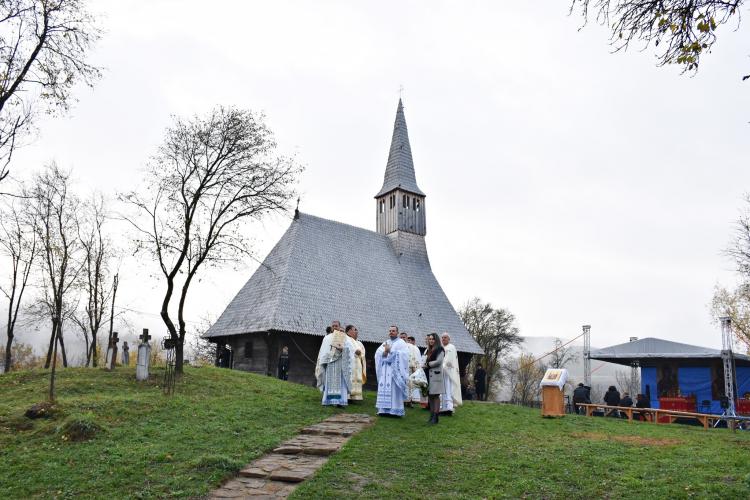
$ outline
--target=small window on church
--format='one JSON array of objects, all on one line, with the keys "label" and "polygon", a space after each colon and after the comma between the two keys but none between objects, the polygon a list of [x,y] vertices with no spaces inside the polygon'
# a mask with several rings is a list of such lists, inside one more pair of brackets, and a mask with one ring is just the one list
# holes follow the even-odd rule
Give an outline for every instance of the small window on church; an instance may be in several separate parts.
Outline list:
[{"label": "small window on church", "polygon": [[381,200],[379,206],[380,204],[380,213],[384,213],[385,208],[385,204],[384,200]]},{"label": "small window on church", "polygon": [[415,210],[416,210],[416,198],[412,198],[412,209]]},{"label": "small window on church", "polygon": [[403,208],[407,208],[408,206],[408,198],[405,194],[404,196],[403,194],[402,203]]},{"label": "small window on church", "polygon": [[252,356],[253,350],[253,345],[251,341],[247,341],[249,342],[245,342],[244,351],[244,357],[248,359],[253,357]]},{"label": "small window on church", "polygon": [[418,212],[420,209],[420,200],[416,200],[415,204],[415,208]]}]

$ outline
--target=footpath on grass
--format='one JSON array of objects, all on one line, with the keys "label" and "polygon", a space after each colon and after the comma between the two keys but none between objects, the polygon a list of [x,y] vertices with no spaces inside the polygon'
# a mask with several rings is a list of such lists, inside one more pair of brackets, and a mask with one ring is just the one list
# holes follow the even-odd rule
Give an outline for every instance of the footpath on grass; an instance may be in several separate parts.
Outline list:
[{"label": "footpath on grass", "polygon": [[327,462],[329,456],[337,451],[355,434],[372,424],[373,420],[371,416],[362,414],[349,414],[341,413],[328,418],[322,422],[303,428],[301,434],[284,442],[268,454],[250,463],[239,472],[239,476],[228,481],[208,496],[212,499],[242,498],[251,497],[266,497],[285,498],[289,496],[298,484],[309,478]]}]

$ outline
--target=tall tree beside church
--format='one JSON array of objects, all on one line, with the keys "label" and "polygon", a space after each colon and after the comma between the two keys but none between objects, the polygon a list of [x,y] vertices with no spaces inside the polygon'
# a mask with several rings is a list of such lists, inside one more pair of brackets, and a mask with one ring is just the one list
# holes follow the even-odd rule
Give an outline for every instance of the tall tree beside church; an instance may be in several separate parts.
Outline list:
[{"label": "tall tree beside church", "polygon": [[100,69],[87,62],[88,52],[101,35],[83,0],[2,0],[0,4],[0,97],[0,182],[9,174],[9,165],[14,151],[32,129],[35,117],[41,113],[52,114],[67,111],[72,101],[71,90],[81,82],[90,86],[100,77]]},{"label": "tall tree beside church", "polygon": [[[625,50],[634,43],[644,48],[653,45],[657,53],[659,65],[675,64],[681,66],[687,72],[697,72],[702,56],[709,53],[717,39],[718,28],[729,23],[729,29],[735,28],[739,25],[741,8],[745,2],[740,0],[572,0],[570,12],[579,12],[585,20],[594,19],[611,30],[611,42],[616,51]],[[742,78],[749,79],[750,74]]]},{"label": "tall tree beside church", "polygon": [[128,193],[120,197],[134,208],[134,215],[125,217],[135,229],[137,251],[147,251],[157,262],[166,287],[160,313],[171,338],[176,341],[175,371],[181,373],[186,332],[185,306],[191,284],[201,268],[233,262],[249,249],[244,221],[261,219],[269,213],[284,211],[295,194],[294,186],[301,169],[294,160],[279,154],[272,134],[265,124],[263,116],[232,107],[217,107],[204,117],[195,117],[189,120],[177,119],[166,132],[164,141],[148,165],[144,189]]},{"label": "tall tree beside church", "polygon": [[7,300],[6,344],[4,352],[4,372],[10,372],[12,365],[13,344],[15,329],[37,252],[38,248],[33,215],[29,209],[29,199],[25,196],[21,195],[8,198],[0,209],[0,255],[4,262],[3,269],[8,270],[8,274],[1,277],[4,281],[0,286],[0,290]]},{"label": "tall tree beside church", "polygon": [[462,307],[459,314],[467,329],[472,335],[483,350],[484,354],[475,358],[472,363],[472,368],[476,368],[477,363],[481,363],[484,367],[487,374],[487,390],[488,396],[492,393],[493,383],[498,382],[501,375],[501,361],[502,357],[522,342],[522,338],[519,334],[519,330],[515,323],[515,316],[506,309],[494,309],[490,303],[484,303],[478,298],[473,298]]}]

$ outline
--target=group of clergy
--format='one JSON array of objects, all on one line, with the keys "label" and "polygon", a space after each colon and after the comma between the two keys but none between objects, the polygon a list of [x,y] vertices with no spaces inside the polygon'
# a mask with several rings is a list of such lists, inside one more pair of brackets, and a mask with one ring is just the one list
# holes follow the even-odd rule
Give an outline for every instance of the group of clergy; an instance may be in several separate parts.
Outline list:
[{"label": "group of clergy", "polygon": [[[375,354],[375,368],[378,385],[376,405],[378,415],[402,417],[405,413],[405,406],[421,405],[427,407],[428,398],[414,381],[412,375],[419,370],[435,370],[434,362],[428,367],[428,350],[423,354],[417,346],[415,338],[399,331],[398,327],[394,325],[389,328],[387,340],[380,345]],[[322,404],[343,407],[351,401],[363,400],[362,389],[367,380],[364,344],[358,340],[359,331],[355,325],[349,325],[343,330],[339,321],[333,321],[322,342],[315,369],[317,384],[322,393]],[[450,343],[449,333],[443,333],[440,339],[443,354],[440,369],[443,373],[443,384],[440,390],[440,414],[452,414],[456,406],[462,405],[458,357],[456,347]]]}]

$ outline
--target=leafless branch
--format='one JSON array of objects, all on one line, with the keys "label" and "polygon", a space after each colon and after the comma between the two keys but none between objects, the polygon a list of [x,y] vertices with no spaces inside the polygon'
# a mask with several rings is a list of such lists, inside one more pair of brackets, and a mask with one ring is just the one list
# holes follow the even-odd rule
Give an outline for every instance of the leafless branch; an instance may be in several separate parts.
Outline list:
[{"label": "leafless branch", "polygon": [[635,43],[641,43],[644,49],[652,44],[657,49],[658,65],[676,64],[682,66],[684,72],[696,72],[699,66],[701,56],[710,52],[717,39],[717,29],[733,20],[737,27],[740,22],[740,9],[744,0],[572,0],[570,12],[579,11],[585,22],[591,17],[601,24],[611,29],[611,43],[615,51],[625,50]]},{"label": "leafless branch", "polygon": [[[196,117],[187,121],[179,119],[166,132],[164,142],[152,159],[147,170],[146,189],[121,195],[121,199],[134,209],[134,214],[122,216],[136,231],[136,251],[147,250],[159,265],[167,286],[160,314],[172,338],[179,340],[177,355],[177,369],[181,371],[182,353],[186,329],[185,306],[190,286],[200,269],[236,260],[250,250],[242,222],[249,220],[259,220],[269,213],[283,211],[294,196],[293,186],[301,169],[294,160],[277,154],[275,143],[261,116],[231,107],[218,107],[205,117]],[[176,278],[179,273],[185,277],[179,290],[176,324],[170,312],[170,304],[177,287]]]}]

